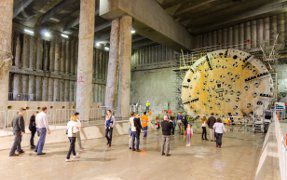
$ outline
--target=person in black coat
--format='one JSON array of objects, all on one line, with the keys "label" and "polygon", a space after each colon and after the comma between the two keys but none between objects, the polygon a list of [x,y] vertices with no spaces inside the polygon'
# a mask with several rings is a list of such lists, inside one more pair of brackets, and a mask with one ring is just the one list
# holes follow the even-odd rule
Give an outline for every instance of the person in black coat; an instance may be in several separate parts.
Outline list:
[{"label": "person in black coat", "polygon": [[35,113],[34,112],[30,118],[29,129],[31,133],[30,142],[31,149],[35,149],[34,138],[36,131],[36,124],[35,119],[36,115],[38,112]]},{"label": "person in black coat", "polygon": [[170,139],[171,131],[173,127],[173,123],[169,121],[168,117],[166,114],[164,117],[164,122],[163,120],[161,124],[162,128],[162,142],[161,151],[161,155],[170,156],[169,151],[170,153]]},{"label": "person in black coat", "polygon": [[[140,135],[142,127],[140,119],[140,117],[141,116],[137,115],[136,116],[134,119],[134,126],[136,129],[136,137],[135,135],[136,143],[136,149],[134,149],[132,150],[140,151],[139,147],[140,143]],[[134,143],[134,137],[133,139],[133,145]]]}]

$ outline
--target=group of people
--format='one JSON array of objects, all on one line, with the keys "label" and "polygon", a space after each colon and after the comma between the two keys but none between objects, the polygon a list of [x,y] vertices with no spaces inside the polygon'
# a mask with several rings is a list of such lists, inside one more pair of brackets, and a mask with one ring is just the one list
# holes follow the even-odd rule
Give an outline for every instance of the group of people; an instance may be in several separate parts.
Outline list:
[{"label": "group of people", "polygon": [[[162,130],[162,136],[161,155],[170,156],[170,136],[174,134],[176,125],[178,125],[179,133],[181,135],[185,134],[186,142],[186,146],[190,146],[191,138],[193,135],[193,131],[191,123],[188,123],[187,118],[180,113],[178,113],[176,123],[175,119],[167,114],[163,116],[163,121],[159,122]],[[51,134],[47,118],[47,107],[43,107],[40,113],[37,112],[31,116],[30,120],[29,129],[31,132],[30,144],[32,149],[40,156],[45,154],[43,150],[47,133]],[[142,116],[131,111],[131,116],[129,119],[129,149],[140,152],[140,135],[143,130],[143,138],[146,138],[148,134],[148,129],[149,119],[145,111]],[[70,146],[66,158],[66,162],[69,162],[72,154],[74,158],[79,158],[79,156],[76,152],[75,145],[77,140],[79,146],[79,150],[83,151],[80,134],[82,126],[79,116],[81,115],[77,112],[75,112],[68,121],[67,126],[66,133],[70,143]],[[201,136],[202,140],[207,140],[207,126],[209,129],[210,141],[216,141],[216,147],[221,148],[222,144],[222,138],[223,134],[226,130],[220,118],[215,118],[213,112],[208,119],[203,115],[201,127],[202,127],[202,134]],[[25,132],[25,127],[24,116],[27,109],[21,108],[15,118],[13,119],[12,124],[13,132],[15,136],[14,142],[11,148],[9,156],[17,156],[24,153],[23,149],[21,147],[22,136]],[[107,146],[111,147],[112,143],[113,129],[116,124],[116,120],[111,111],[107,109],[105,119],[105,136],[107,140]],[[34,138],[36,133],[38,134],[39,138],[37,145],[34,144]],[[17,150],[18,154],[15,154]]]}]

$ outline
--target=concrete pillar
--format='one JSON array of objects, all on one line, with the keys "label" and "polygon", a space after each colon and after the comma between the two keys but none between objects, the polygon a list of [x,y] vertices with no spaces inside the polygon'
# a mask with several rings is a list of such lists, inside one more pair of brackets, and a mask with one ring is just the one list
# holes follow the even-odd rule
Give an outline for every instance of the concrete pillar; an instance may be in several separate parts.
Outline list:
[{"label": "concrete pillar", "polygon": [[272,40],[271,38],[272,42],[272,45],[276,39],[277,33],[278,35],[277,21],[277,16],[275,15],[273,16],[272,17],[272,27],[271,36]]},{"label": "concrete pillar", "polygon": [[15,66],[19,68],[21,67],[21,49],[20,36],[21,35],[17,34],[16,44],[15,55]]},{"label": "concrete pillar", "polygon": [[245,45],[246,49],[250,49],[251,47],[251,29],[250,25],[251,27],[250,22],[249,20],[247,23],[246,21],[245,34],[245,42],[246,44]]},{"label": "concrete pillar", "polygon": [[53,101],[60,101],[60,96],[59,89],[60,91],[59,86],[59,79],[54,79],[54,91],[53,96],[54,94],[53,98]]},{"label": "concrete pillar", "polygon": [[29,99],[30,101],[34,101],[35,99],[35,76],[31,75],[29,75]]},{"label": "concrete pillar", "polygon": [[42,99],[42,85],[43,87],[42,81],[42,77],[37,76],[36,79],[36,101],[41,101]]},{"label": "concrete pillar", "polygon": [[50,49],[49,54],[49,71],[52,72],[54,71],[55,54],[55,41],[51,41],[50,44],[50,46],[49,51]]},{"label": "concrete pillar", "polygon": [[252,41],[251,39],[252,48],[256,48],[257,46],[257,37],[256,24],[256,20],[252,20],[251,24],[252,28],[251,26],[252,30]]},{"label": "concrete pillar", "polygon": [[225,28],[223,30],[223,48],[227,48],[228,41],[227,40],[228,34],[228,30],[229,29]]},{"label": "concrete pillar", "polygon": [[112,109],[114,108],[115,102],[115,92],[117,84],[117,69],[119,54],[119,19],[116,19],[112,21],[112,24],[110,38],[110,47],[109,56],[108,69],[107,76],[106,87],[105,106],[106,106]]},{"label": "concrete pillar", "polygon": [[[217,34],[219,47],[221,49],[223,45],[222,33],[223,35],[222,29],[220,29],[216,32],[218,32],[218,36]],[[202,36],[201,35],[201,37],[202,37]],[[202,46],[201,45],[201,47],[202,47]]]},{"label": "concrete pillar", "polygon": [[239,35],[240,33],[239,37],[241,38],[239,38],[240,44],[240,49],[243,50],[244,48],[244,23],[241,23],[239,26]]},{"label": "concrete pillar", "polygon": [[270,19],[271,18],[268,17],[264,18],[264,40],[266,45],[269,45],[270,43]]},{"label": "concrete pillar", "polygon": [[21,92],[20,91],[20,75],[18,74],[14,74],[13,79],[13,98],[14,100],[18,100]]},{"label": "concrete pillar", "polygon": [[73,41],[71,41],[70,48],[70,71],[71,75],[74,75],[75,73],[74,69],[75,61],[75,42]]},{"label": "concrete pillar", "polygon": [[238,48],[239,40],[239,26],[237,25],[234,26],[233,37],[236,50]]},{"label": "concrete pillar", "polygon": [[278,24],[279,22],[279,32],[278,30],[279,34],[279,38],[278,41],[280,44],[284,43],[284,39],[285,35],[283,34],[287,33],[285,31],[285,25],[284,27],[285,21],[286,21],[284,17],[284,13],[283,13],[279,15]]},{"label": "concrete pillar", "polygon": [[34,70],[35,68],[35,48],[36,46],[35,41],[33,37],[30,37],[30,41],[29,46],[30,44],[29,51],[29,69]]},{"label": "concrete pillar", "polygon": [[29,47],[30,47],[29,43],[29,39],[28,35],[25,35],[24,33],[23,37],[23,41],[22,56],[22,68],[28,68],[29,64]]},{"label": "concrete pillar", "polygon": [[47,101],[48,91],[48,81],[47,77],[43,77],[43,81],[41,82],[43,82],[42,91],[42,101]]},{"label": "concrete pillar", "polygon": [[65,88],[64,93],[65,91],[65,97],[64,101],[69,101],[69,92],[70,94],[69,87],[70,87],[69,84],[69,80],[65,80],[64,83]]},{"label": "concrete pillar", "polygon": [[228,32],[228,46],[229,48],[233,47],[233,27],[229,27]]},{"label": "concrete pillar", "polygon": [[22,100],[28,100],[28,96],[29,92],[28,94],[29,88],[28,84],[29,86],[29,80],[27,75],[22,75]]},{"label": "concrete pillar", "polygon": [[213,40],[212,36],[212,32],[210,32],[212,31],[208,32],[208,46],[212,46],[212,38]]},{"label": "concrete pillar", "polygon": [[54,89],[54,79],[53,78],[49,78],[48,82],[49,80],[48,85],[48,101],[53,101]]},{"label": "concrete pillar", "polygon": [[37,48],[36,63],[36,69],[39,70],[43,70],[42,63],[43,65],[43,44],[41,39],[39,38],[41,37],[37,37],[37,43],[36,41],[37,46],[36,50]]},{"label": "concrete pillar", "polygon": [[74,101],[74,82],[73,81],[69,81],[69,89],[70,93],[69,91],[70,96],[69,97],[69,101],[72,102]]},{"label": "concrete pillar", "polygon": [[[0,69],[0,111],[3,110],[5,111],[7,108],[9,84],[9,70],[12,64],[12,52],[11,48],[12,32],[13,7],[13,1],[9,0],[1,0],[0,3],[0,11],[3,16],[0,19],[0,64],[2,65]],[[4,126],[5,118],[1,117],[0,117],[0,128],[3,124]]]},{"label": "concrete pillar", "polygon": [[66,53],[65,48],[65,42],[66,41],[62,40],[61,45],[61,52],[60,50],[61,55],[60,62],[60,73],[65,73],[65,51]]},{"label": "concrete pillar", "polygon": [[70,66],[71,62],[70,53],[70,43],[68,40],[66,43],[65,52],[66,50],[65,56],[66,54],[65,61],[65,72],[66,74],[70,74]]},{"label": "concrete pillar", "polygon": [[129,117],[130,108],[130,94],[131,72],[131,45],[132,43],[131,38],[132,18],[129,16],[125,15],[121,17],[120,22],[120,28],[119,49],[120,50],[119,57],[119,86],[118,103],[119,113],[120,117]]},{"label": "concrete pillar", "polygon": [[59,87],[60,91],[60,101],[62,102],[66,100],[64,100],[65,98],[65,91],[64,80],[60,79],[62,80],[59,80],[59,85],[60,83]]},{"label": "concrete pillar", "polygon": [[257,22],[257,36],[259,45],[262,44],[264,38],[263,35],[263,30],[264,28],[263,23],[263,19],[259,19]]},{"label": "concrete pillar", "polygon": [[81,120],[88,121],[89,119],[90,109],[92,102],[92,90],[93,68],[93,60],[94,38],[94,28],[95,0],[81,0],[80,4],[80,14],[79,37],[79,46],[77,74],[77,82],[76,105],[76,109],[81,115]]},{"label": "concrete pillar", "polygon": [[44,61],[44,66],[43,64],[44,71],[48,71],[49,65],[49,44],[48,43],[50,42],[45,41],[44,44],[44,59],[43,57]]},{"label": "concrete pillar", "polygon": [[59,73],[60,67],[60,43],[56,41],[55,44],[55,50],[54,65],[54,72]]}]

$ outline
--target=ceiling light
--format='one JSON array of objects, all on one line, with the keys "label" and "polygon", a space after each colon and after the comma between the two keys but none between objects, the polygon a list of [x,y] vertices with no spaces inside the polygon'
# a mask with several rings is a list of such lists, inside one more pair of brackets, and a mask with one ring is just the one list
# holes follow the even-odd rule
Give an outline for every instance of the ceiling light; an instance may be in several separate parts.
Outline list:
[{"label": "ceiling light", "polygon": [[67,35],[62,33],[61,36],[64,38],[68,39],[70,37]]},{"label": "ceiling light", "polygon": [[34,31],[29,29],[26,29],[25,27],[24,31],[26,34],[34,36],[32,35],[34,35]]},{"label": "ceiling light", "polygon": [[51,32],[50,32],[47,30],[42,30],[41,33],[42,36],[47,39],[50,39],[52,35]]},{"label": "ceiling light", "polygon": [[110,48],[106,46],[107,47],[104,47],[105,52],[106,51],[109,51]]},{"label": "ceiling light", "polygon": [[136,32],[135,28],[134,30],[133,28],[131,31],[131,34],[135,34]]}]

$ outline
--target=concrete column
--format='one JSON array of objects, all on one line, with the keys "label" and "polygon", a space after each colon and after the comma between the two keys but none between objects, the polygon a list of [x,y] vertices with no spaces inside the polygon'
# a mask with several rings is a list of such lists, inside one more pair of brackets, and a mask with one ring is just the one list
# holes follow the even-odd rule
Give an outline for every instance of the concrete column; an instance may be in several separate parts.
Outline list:
[{"label": "concrete column", "polygon": [[227,48],[228,41],[227,40],[228,34],[228,30],[229,29],[225,28],[223,30],[223,44],[224,44],[223,48]]},{"label": "concrete column", "polygon": [[54,89],[54,79],[53,78],[49,78],[48,87],[48,101],[53,101]]},{"label": "concrete column", "polygon": [[132,43],[131,38],[132,18],[129,16],[125,15],[121,17],[120,22],[120,28],[119,49],[120,50],[119,57],[119,88],[118,103],[119,113],[120,117],[129,117],[130,108],[130,94],[131,72],[131,45]]},{"label": "concrete column", "polygon": [[239,27],[240,26],[236,25],[235,24],[233,34],[233,38],[235,46],[235,48],[238,48],[239,40]]},{"label": "concrete column", "polygon": [[208,46],[212,46],[212,38],[213,40],[212,36],[212,32],[210,32],[212,31],[208,32]]},{"label": "concrete column", "polygon": [[[76,41],[75,44],[75,54],[74,59],[75,57],[74,62],[74,67],[73,65],[74,69],[74,74],[77,74],[77,69],[78,65],[77,67],[78,61],[78,41]],[[76,93],[76,88],[75,91]]]},{"label": "concrete column", "polygon": [[263,30],[264,28],[263,23],[263,19],[259,19],[257,22],[257,33],[258,43],[261,44],[262,44],[264,38],[263,35]]},{"label": "concrete column", "polygon": [[271,43],[273,44],[276,38],[278,32],[277,23],[277,16],[275,15],[273,16],[272,17],[272,31],[270,32],[271,34],[271,39],[272,37],[271,41],[272,39]]},{"label": "concrete column", "polygon": [[279,22],[278,20],[279,24],[279,32],[278,30],[279,34],[279,39],[278,39],[279,41],[277,42],[281,43],[279,44],[284,43],[284,39],[286,31],[285,33],[285,26],[284,26],[286,19],[285,20],[284,15],[283,13],[279,15]]},{"label": "concrete column", "polygon": [[35,76],[31,75],[29,75],[29,99],[30,101],[34,101],[35,99]]},{"label": "concrete column", "polygon": [[250,22],[249,20],[247,23],[246,21],[245,36],[245,40],[246,46],[245,44],[246,49],[250,49],[251,47],[251,30],[250,25],[251,27]]},{"label": "concrete column", "polygon": [[252,30],[252,41],[251,39],[252,48],[256,48],[257,46],[257,37],[256,24],[256,20],[252,20],[251,24],[252,28],[251,26]]},{"label": "concrete column", "polygon": [[37,43],[37,47],[36,50],[37,48],[36,63],[36,69],[39,70],[43,70],[42,63],[43,65],[43,44],[41,39],[40,38],[39,36],[37,39],[36,45]]},{"label": "concrete column", "polygon": [[[222,48],[223,44],[222,33],[223,35],[222,29],[220,29],[216,32],[218,32],[218,36],[217,34],[218,39],[218,43],[220,48]],[[202,37],[202,36],[201,35],[201,37]],[[201,47],[202,47],[202,46],[201,45]]]},{"label": "concrete column", "polygon": [[21,49],[20,36],[21,35],[17,34],[16,44],[15,55],[15,66],[19,68],[21,67]]},{"label": "concrete column", "polygon": [[60,50],[61,55],[60,62],[60,73],[65,73],[65,42],[66,41],[62,40],[61,45],[61,52]]},{"label": "concrete column", "polygon": [[233,46],[233,27],[229,27],[228,32],[228,46],[229,48]]},{"label": "concrete column", "polygon": [[47,101],[48,91],[48,81],[47,77],[43,77],[43,81],[42,94],[42,101]]},{"label": "concrete column", "polygon": [[54,65],[54,71],[57,73],[59,73],[60,67],[60,43],[56,41],[55,44],[55,50]]},{"label": "concrete column", "polygon": [[106,86],[106,91],[105,102],[105,106],[109,107],[112,109],[114,108],[115,102],[115,92],[117,84],[117,69],[119,54],[119,19],[116,19],[112,21],[112,24],[110,38],[110,46],[109,57],[108,68]]},{"label": "concrete column", "polygon": [[239,37],[241,38],[239,38],[240,44],[240,49],[243,50],[244,48],[244,23],[242,23],[238,26],[240,27],[239,33],[240,33]]},{"label": "concrete column", "polygon": [[54,79],[54,91],[53,95],[54,93],[53,100],[56,101],[60,101],[60,97],[59,90],[60,90],[59,87],[59,79]]},{"label": "concrete column", "polygon": [[66,43],[65,52],[66,50],[65,56],[66,54],[65,61],[65,72],[66,74],[70,74],[70,66],[71,62],[70,53],[70,43],[68,40]]},{"label": "concrete column", "polygon": [[24,33],[23,37],[23,41],[22,56],[22,68],[28,68],[29,64],[29,54],[30,56],[29,51],[30,46],[29,43],[29,39],[28,35],[25,35]]},{"label": "concrete column", "polygon": [[75,42],[73,41],[71,41],[70,48],[71,52],[70,57],[70,71],[71,75],[74,75],[75,73],[74,69],[75,61]]},{"label": "concrete column", "polygon": [[74,82],[73,81],[69,81],[69,92],[70,90],[69,95],[70,93],[69,101],[72,102],[74,101]]},{"label": "concrete column", "polygon": [[65,91],[64,80],[59,80],[60,86],[59,85],[60,93],[60,101],[62,102],[66,100],[64,100],[65,98]]},{"label": "concrete column", "polygon": [[55,60],[55,41],[51,41],[50,43],[50,47],[49,51],[50,49],[49,54],[49,71],[52,72],[54,71],[55,64],[54,66]]},{"label": "concrete column", "polygon": [[[12,54],[11,50],[12,30],[13,8],[13,1],[9,0],[1,0],[0,3],[0,11],[3,16],[0,19],[0,64],[2,64],[0,71],[0,110],[6,110],[7,108],[8,97],[9,83],[9,70],[12,64]],[[0,117],[0,128],[3,124],[4,126],[5,118],[1,117]]]},{"label": "concrete column", "polygon": [[27,75],[22,75],[22,100],[28,100],[28,96],[29,86],[28,87],[29,83],[29,80]]},{"label": "concrete column", "polygon": [[81,115],[81,120],[88,121],[89,119],[90,109],[92,102],[92,90],[93,68],[93,60],[94,38],[94,28],[95,0],[81,0],[80,4],[80,14],[79,37],[79,46],[77,74],[77,82],[76,105],[76,109]]},{"label": "concrete column", "polygon": [[44,58],[44,63],[43,67],[44,71],[48,71],[49,63],[49,58],[48,60],[49,56],[49,47],[48,42],[44,42],[44,56],[43,60]]},{"label": "concrete column", "polygon": [[36,46],[35,41],[33,37],[30,37],[30,41],[29,46],[30,44],[29,51],[29,69],[34,70],[35,68],[35,48]]},{"label": "concrete column", "polygon": [[264,40],[267,46],[268,45],[270,44],[270,18],[268,17],[267,16],[264,20]]},{"label": "concrete column", "polygon": [[43,87],[42,81],[42,77],[37,76],[36,79],[36,101],[41,101],[42,99],[42,85]]},{"label": "concrete column", "polygon": [[70,94],[69,87],[70,87],[69,84],[69,80],[65,80],[64,83],[65,88],[64,93],[65,91],[65,97],[64,101],[69,101],[69,92]]},{"label": "concrete column", "polygon": [[20,75],[18,74],[14,74],[13,81],[13,98],[14,100],[18,100],[19,99],[18,96],[19,96],[21,92],[20,91]]}]

